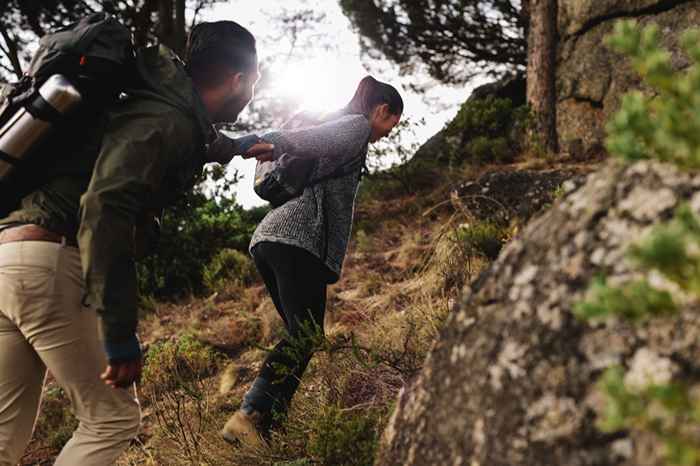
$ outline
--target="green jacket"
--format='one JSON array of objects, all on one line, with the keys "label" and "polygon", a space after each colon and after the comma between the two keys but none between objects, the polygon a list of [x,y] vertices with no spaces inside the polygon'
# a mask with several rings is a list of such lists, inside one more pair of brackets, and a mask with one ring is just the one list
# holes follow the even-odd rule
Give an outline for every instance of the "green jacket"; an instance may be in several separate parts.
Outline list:
[{"label": "green jacket", "polygon": [[206,145],[213,141],[215,133],[204,106],[178,58],[165,46],[147,48],[139,52],[137,59],[139,71],[145,85],[127,92],[126,97],[102,114],[103,118],[91,127],[86,139],[74,153],[62,154],[56,167],[51,167],[52,177],[38,189],[23,199],[21,207],[0,223],[35,223],[78,240],[86,288],[86,303],[102,315],[104,335],[108,341],[117,342],[133,337],[137,324],[137,283],[135,265],[135,233],[143,219],[172,203],[185,191],[192,187],[205,162]]}]

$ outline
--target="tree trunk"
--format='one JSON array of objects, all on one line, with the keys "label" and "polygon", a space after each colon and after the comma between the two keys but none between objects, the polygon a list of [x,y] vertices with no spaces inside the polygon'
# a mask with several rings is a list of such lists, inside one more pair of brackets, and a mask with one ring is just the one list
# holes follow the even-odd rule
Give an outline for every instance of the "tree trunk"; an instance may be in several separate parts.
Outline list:
[{"label": "tree trunk", "polygon": [[528,38],[527,91],[527,99],[535,118],[534,134],[538,136],[544,147],[550,153],[557,153],[558,145],[556,125],[556,88],[555,84],[556,68],[556,49],[558,41],[557,24],[557,0],[530,0],[529,7],[530,20]]},{"label": "tree trunk", "polygon": [[174,20],[173,13],[173,0],[159,0],[158,19],[159,23],[158,28],[158,35],[160,42],[171,48],[174,48],[173,39]]}]

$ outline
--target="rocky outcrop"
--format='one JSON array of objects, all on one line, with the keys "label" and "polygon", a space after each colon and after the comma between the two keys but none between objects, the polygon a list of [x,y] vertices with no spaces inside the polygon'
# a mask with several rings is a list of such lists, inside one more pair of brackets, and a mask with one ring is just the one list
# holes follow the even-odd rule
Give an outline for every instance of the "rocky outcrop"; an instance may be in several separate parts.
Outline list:
[{"label": "rocky outcrop", "polygon": [[672,50],[675,66],[680,69],[688,64],[678,45],[679,34],[690,27],[697,27],[700,22],[700,3],[696,0],[559,0],[558,23],[560,42],[558,53],[556,82],[557,90],[557,129],[561,148],[575,158],[582,159],[601,151],[605,134],[605,124],[619,107],[622,95],[628,91],[640,87],[640,79],[623,58],[610,50],[604,45],[605,37],[611,33],[616,20],[624,18],[635,18],[642,24],[656,23],[663,30],[663,45]]},{"label": "rocky outcrop", "polygon": [[630,245],[644,236],[659,220],[668,219],[679,204],[687,201],[696,212],[700,212],[700,176],[693,177],[669,167],[645,162],[623,167],[611,161],[579,188],[570,193],[543,215],[532,221],[517,239],[507,245],[495,263],[482,276],[449,317],[419,376],[400,394],[397,406],[384,434],[377,462],[381,466],[465,465],[474,466],[662,466],[661,447],[651,438],[635,432],[601,433],[594,425],[602,403],[596,382],[604,368],[619,363],[629,371],[655,371],[658,367],[689,382],[700,367],[700,315],[697,304],[688,302],[678,316],[635,326],[615,319],[595,324],[582,323],[572,315],[573,304],[581,300],[592,278],[603,271],[611,281],[628,279],[640,273],[624,254]]},{"label": "rocky outcrop", "polygon": [[515,219],[522,223],[526,222],[545,207],[553,203],[560,190],[564,188],[566,181],[571,188],[581,185],[585,179],[582,169],[568,168],[541,170],[516,170],[510,169],[497,170],[484,174],[474,181],[466,182],[456,187],[453,194],[459,199],[460,204],[466,208],[470,214],[479,220],[485,220],[497,223],[506,224]]}]

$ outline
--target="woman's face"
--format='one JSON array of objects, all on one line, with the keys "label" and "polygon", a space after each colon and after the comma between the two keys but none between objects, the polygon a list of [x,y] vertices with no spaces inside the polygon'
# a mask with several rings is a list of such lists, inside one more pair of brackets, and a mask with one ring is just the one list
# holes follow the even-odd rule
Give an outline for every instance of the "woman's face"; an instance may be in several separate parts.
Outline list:
[{"label": "woman's face", "polygon": [[382,138],[387,136],[391,131],[399,122],[401,115],[392,114],[389,108],[388,104],[383,104],[376,107],[371,114],[370,117],[371,130],[370,141],[372,143],[376,142]]}]

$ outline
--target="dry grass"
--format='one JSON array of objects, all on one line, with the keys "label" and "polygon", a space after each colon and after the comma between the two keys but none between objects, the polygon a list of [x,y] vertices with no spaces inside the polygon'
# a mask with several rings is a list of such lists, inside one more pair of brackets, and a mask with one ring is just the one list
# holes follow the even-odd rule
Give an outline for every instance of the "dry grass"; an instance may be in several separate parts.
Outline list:
[{"label": "dry grass", "polygon": [[236,409],[266,354],[261,348],[272,346],[283,334],[282,323],[262,284],[224,289],[204,300],[191,300],[177,304],[155,304],[142,323],[142,336],[149,348],[149,357],[163,351],[164,344],[178,345],[182,335],[188,334],[197,347],[160,361],[159,376],[149,375],[141,385],[145,418],[143,432],[119,461],[119,466],[134,465],[266,465],[367,464],[399,390],[418,371],[462,287],[487,263],[483,258],[465,256],[451,233],[464,220],[463,214],[444,201],[449,187],[441,186],[431,193],[380,201],[369,200],[359,206],[356,234],[350,246],[342,281],[330,288],[325,326],[327,343],[312,360],[283,428],[273,433],[271,447],[262,452],[229,445],[220,438],[219,429]]}]

